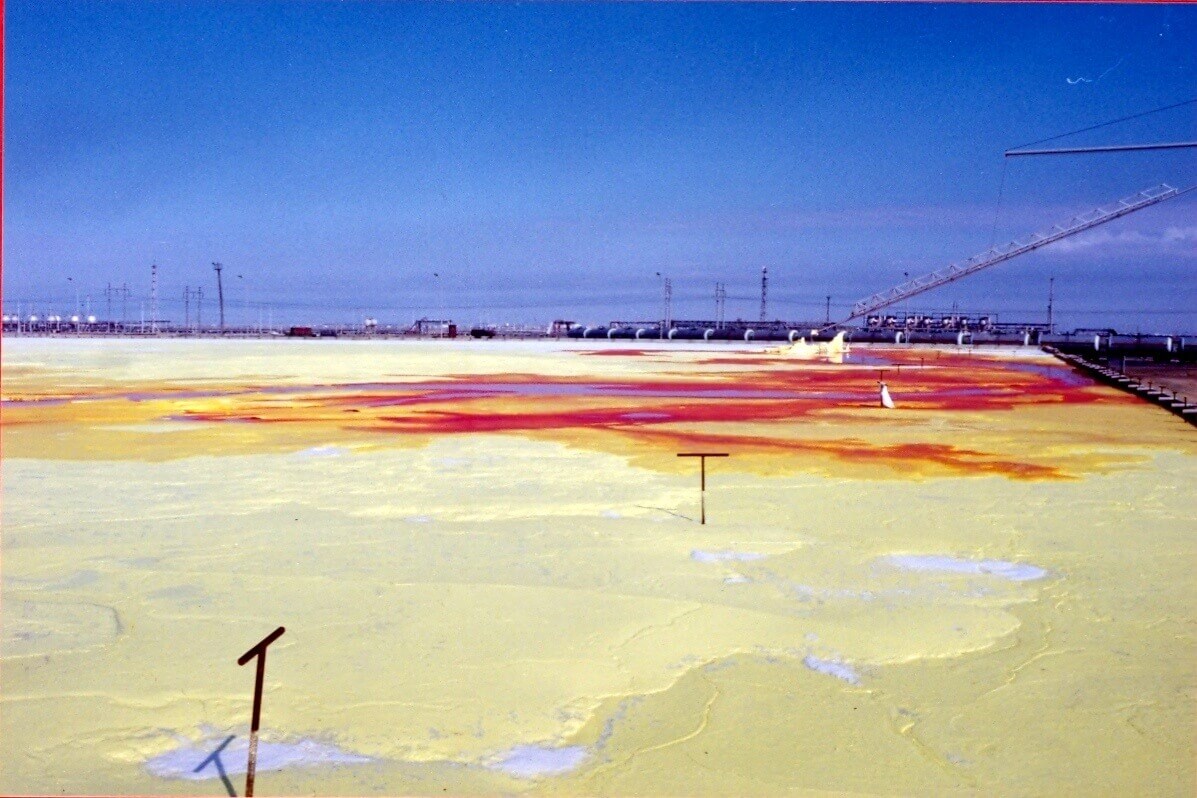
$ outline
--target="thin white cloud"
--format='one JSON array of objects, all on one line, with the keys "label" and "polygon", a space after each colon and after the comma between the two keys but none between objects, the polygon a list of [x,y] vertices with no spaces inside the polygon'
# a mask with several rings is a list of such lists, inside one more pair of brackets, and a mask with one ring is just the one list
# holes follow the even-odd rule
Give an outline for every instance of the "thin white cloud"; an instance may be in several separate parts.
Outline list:
[{"label": "thin white cloud", "polygon": [[1197,254],[1197,226],[1170,226],[1159,232],[1147,232],[1140,230],[1127,230],[1112,232],[1105,230],[1097,230],[1060,241],[1050,247],[1057,253],[1089,253],[1102,249],[1123,254],[1130,252],[1138,253]]},{"label": "thin white cloud", "polygon": [[1099,76],[1097,80],[1099,81],[1118,68],[1122,64],[1126,57],[1123,57],[1118,60],[1118,62],[1112,66],[1108,68]]},{"label": "thin white cloud", "polygon": [[1125,56],[1117,61],[1113,66],[1109,67],[1101,73],[1097,79],[1095,80],[1082,76],[1075,78],[1065,78],[1066,82],[1070,85],[1076,85],[1082,83],[1092,84],[1100,81],[1109,74],[1118,68],[1125,60]]}]

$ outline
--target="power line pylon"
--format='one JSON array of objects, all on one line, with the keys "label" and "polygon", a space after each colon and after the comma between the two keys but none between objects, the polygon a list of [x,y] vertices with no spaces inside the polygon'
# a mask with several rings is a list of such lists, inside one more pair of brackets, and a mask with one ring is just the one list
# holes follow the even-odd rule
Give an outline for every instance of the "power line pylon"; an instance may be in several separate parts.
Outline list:
[{"label": "power line pylon", "polygon": [[157,293],[158,271],[156,264],[152,264],[151,271],[151,333],[156,334],[158,331],[158,297]]},{"label": "power line pylon", "polygon": [[763,267],[761,281],[761,297],[759,319],[760,322],[765,322],[767,313],[767,285],[768,281],[767,272],[767,267]]}]

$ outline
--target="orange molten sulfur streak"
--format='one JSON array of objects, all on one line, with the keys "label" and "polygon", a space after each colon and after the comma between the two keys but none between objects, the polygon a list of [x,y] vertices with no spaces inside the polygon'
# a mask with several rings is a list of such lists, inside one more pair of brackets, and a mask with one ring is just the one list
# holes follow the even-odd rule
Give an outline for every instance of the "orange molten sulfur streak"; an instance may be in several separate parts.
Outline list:
[{"label": "orange molten sulfur streak", "polygon": [[[525,374],[453,375],[428,381],[279,387],[207,385],[202,389],[156,384],[137,391],[106,389],[46,396],[13,396],[5,402],[5,426],[23,426],[54,421],[129,421],[130,405],[144,405],[147,414],[136,420],[189,420],[220,423],[286,424],[290,428],[369,437],[458,435],[464,433],[522,434],[621,453],[647,464],[648,456],[705,445],[792,462],[774,467],[803,468],[830,458],[846,466],[881,468],[884,472],[995,475],[1016,479],[1068,479],[1070,470],[1007,445],[987,444],[982,432],[964,446],[921,428],[930,421],[948,414],[1008,412],[1039,406],[1121,404],[1130,401],[1118,393],[1094,386],[1061,365],[1010,361],[940,352],[870,351],[875,366],[798,363],[750,352],[686,362],[684,375],[666,351],[612,349],[600,353],[658,362],[661,369],[651,376],[586,377]],[[896,411],[878,411],[877,386],[881,368],[901,407]],[[1089,465],[1100,468],[1107,463],[1091,457]]]}]

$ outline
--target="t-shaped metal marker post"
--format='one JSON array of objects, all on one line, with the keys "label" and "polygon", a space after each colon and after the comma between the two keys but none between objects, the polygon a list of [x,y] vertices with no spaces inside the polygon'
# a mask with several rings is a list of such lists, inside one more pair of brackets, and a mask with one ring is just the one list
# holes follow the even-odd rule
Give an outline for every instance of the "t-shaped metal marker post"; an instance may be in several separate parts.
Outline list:
[{"label": "t-shaped metal marker post", "polygon": [[708,457],[728,457],[729,453],[698,452],[700,453],[679,453],[677,457],[696,457],[700,458],[701,473],[700,492],[701,524],[705,525],[705,459]]},{"label": "t-shaped metal marker post", "polygon": [[253,658],[257,658],[256,677],[247,770],[245,798],[252,798],[253,794],[256,763],[257,748],[265,667],[266,648],[285,632],[285,627],[280,626],[244,654],[238,660],[238,665],[243,666]]}]

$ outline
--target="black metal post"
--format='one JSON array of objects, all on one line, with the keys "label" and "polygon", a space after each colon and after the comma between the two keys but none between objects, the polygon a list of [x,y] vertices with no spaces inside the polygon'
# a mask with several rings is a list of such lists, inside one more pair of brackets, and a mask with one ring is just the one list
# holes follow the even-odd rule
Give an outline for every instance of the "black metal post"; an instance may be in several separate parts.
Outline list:
[{"label": "black metal post", "polygon": [[700,523],[705,525],[705,459],[708,457],[728,457],[730,453],[700,452],[698,453],[679,453],[677,457],[696,457],[700,458]]}]

